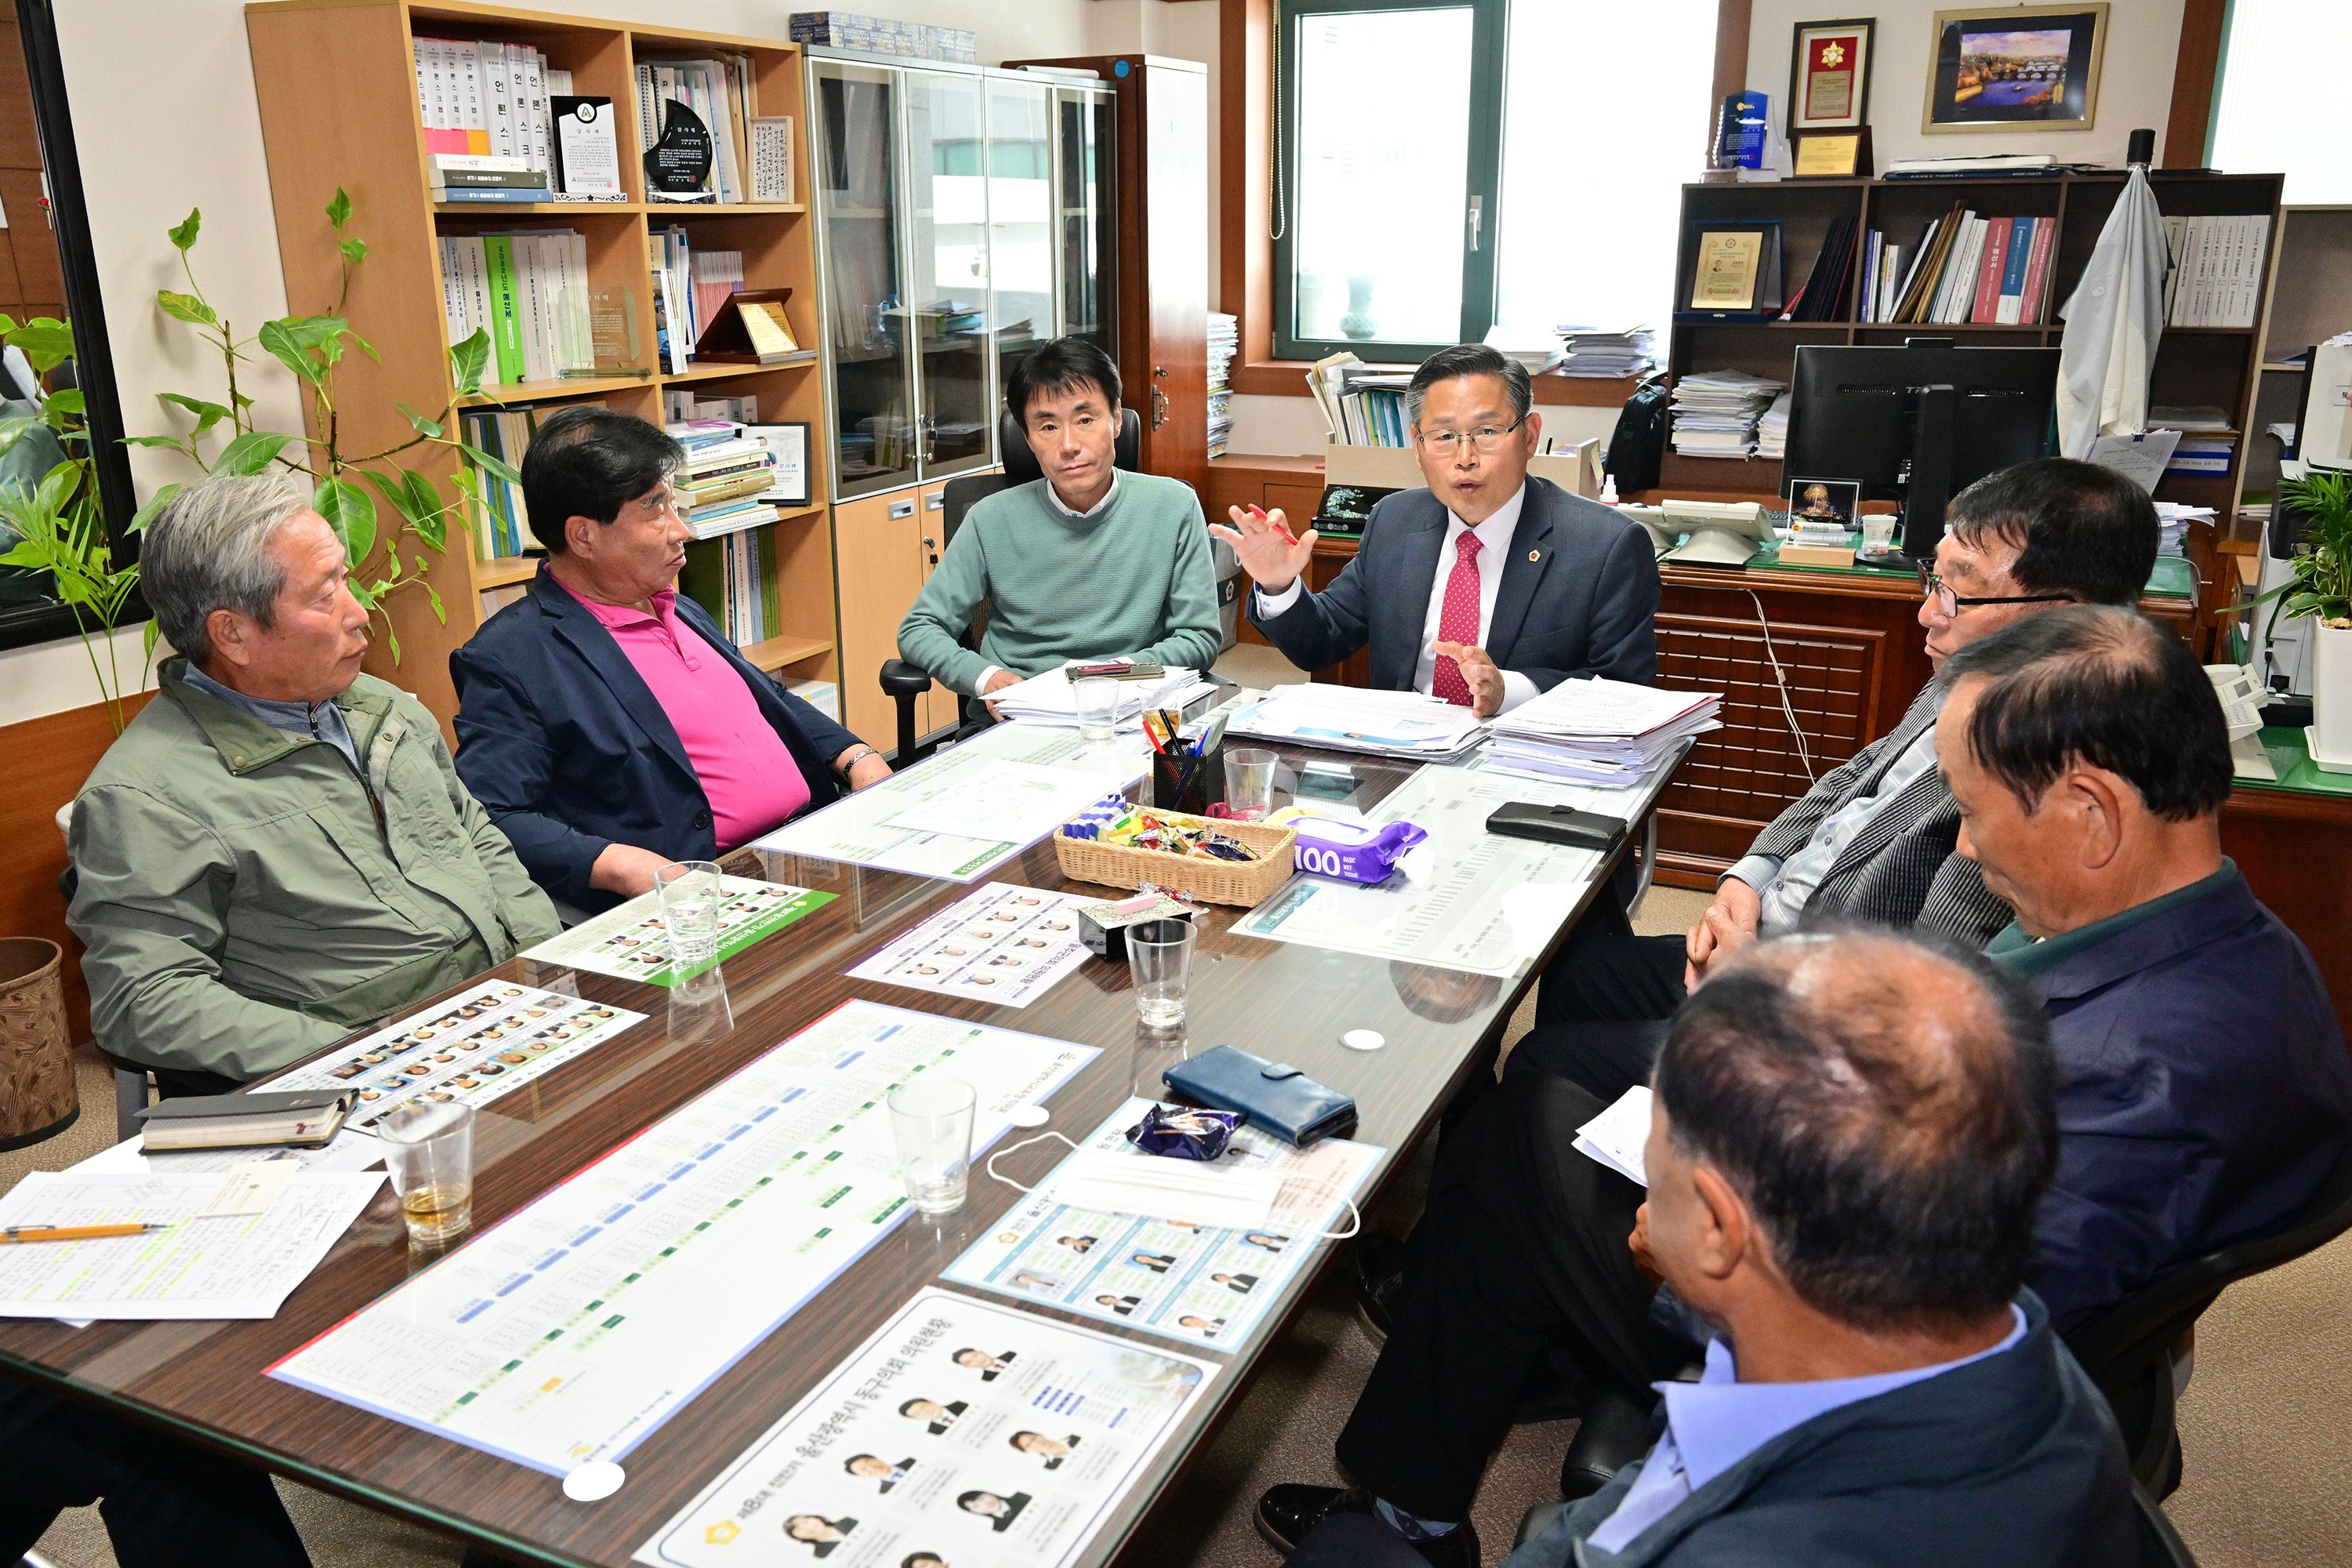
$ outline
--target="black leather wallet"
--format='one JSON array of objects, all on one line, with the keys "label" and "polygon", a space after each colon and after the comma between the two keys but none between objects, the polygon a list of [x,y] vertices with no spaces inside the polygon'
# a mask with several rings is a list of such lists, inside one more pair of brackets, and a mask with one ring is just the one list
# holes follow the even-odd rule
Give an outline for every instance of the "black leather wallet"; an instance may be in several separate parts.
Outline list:
[{"label": "black leather wallet", "polygon": [[1488,833],[1609,852],[1623,839],[1629,829],[1625,819],[1560,805],[1547,806],[1525,803],[1508,803],[1490,816],[1486,826]]},{"label": "black leather wallet", "polygon": [[1354,1130],[1359,1116],[1353,1100],[1307,1077],[1293,1066],[1273,1062],[1230,1046],[1219,1046],[1165,1070],[1162,1079],[1169,1087],[1213,1109],[1245,1112],[1248,1123],[1302,1148],[1326,1137],[1343,1135]]}]

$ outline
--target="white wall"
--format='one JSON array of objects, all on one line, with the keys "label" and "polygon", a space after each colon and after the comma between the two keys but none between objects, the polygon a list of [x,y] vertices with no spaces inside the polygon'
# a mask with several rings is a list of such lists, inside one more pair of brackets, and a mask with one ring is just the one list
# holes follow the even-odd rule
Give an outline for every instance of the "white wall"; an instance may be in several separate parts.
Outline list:
[{"label": "white wall", "polygon": [[[220,400],[219,365],[202,357],[188,329],[161,317],[152,301],[157,288],[185,288],[163,231],[200,206],[205,228],[194,256],[207,296],[242,331],[287,310],[241,0],[76,0],[58,7],[58,25],[107,319],[128,433],[152,434],[167,428],[155,394],[173,390]],[[1098,11],[1205,11],[1211,58],[1214,54],[1214,5],[1167,5],[1160,0],[878,0],[873,9],[921,24],[975,28],[982,61],[1081,54]],[[78,640],[0,653],[0,724],[86,705],[100,699]],[[776,0],[576,0],[578,15],[780,38],[792,7]],[[267,427],[299,430],[301,415],[289,375],[267,360],[243,373],[241,389],[259,399],[256,416]],[[142,492],[190,472],[163,456],[134,450],[133,467]],[[1188,38],[1201,25],[1189,17],[1172,25]]]},{"label": "white wall", "polygon": [[[2063,161],[2121,164],[2131,129],[2154,128],[2161,158],[2183,10],[2183,0],[2112,0],[2098,100],[2091,131],[2033,130],[2014,133],[1921,133],[1935,12],[1952,8],[1951,0],[1882,0],[1874,9],[1877,19],[1868,114],[1878,167],[1895,158],[2048,151]],[[1788,95],[1794,25],[1839,14],[1811,0],[1753,0],[1747,87],[1769,94],[1777,112]]]}]

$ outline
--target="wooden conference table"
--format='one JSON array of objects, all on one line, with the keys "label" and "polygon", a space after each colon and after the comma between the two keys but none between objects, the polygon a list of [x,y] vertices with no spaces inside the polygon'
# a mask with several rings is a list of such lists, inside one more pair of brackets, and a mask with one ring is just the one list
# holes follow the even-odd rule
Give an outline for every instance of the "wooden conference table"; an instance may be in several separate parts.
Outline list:
[{"label": "wooden conference table", "polygon": [[[1202,921],[1185,1040],[1172,1043],[1139,1033],[1126,966],[1091,959],[1025,1009],[994,1006],[851,979],[845,973],[888,939],[971,891],[962,884],[792,857],[762,857],[767,879],[835,892],[839,898],[725,963],[724,1000],[693,1005],[658,988],[580,971],[582,995],[648,1014],[647,1021],[484,1108],[477,1125],[476,1235],[851,997],[1100,1047],[1098,1056],[1048,1101],[1053,1128],[1081,1138],[1131,1094],[1164,1096],[1160,1074],[1184,1052],[1228,1043],[1278,1059],[1355,1097],[1361,1117],[1355,1138],[1385,1149],[1360,1201],[1366,1210],[1463,1081],[1491,1066],[1507,1020],[1618,858],[1600,867],[1539,956],[1508,980],[1229,934],[1238,910],[1213,906]],[[1023,1196],[974,1171],[966,1206],[942,1222],[912,1215],[625,1457],[626,1484],[601,1503],[567,1501],[555,1478],[269,1378],[263,1371],[432,1261],[411,1256],[395,1201],[382,1193],[271,1321],[101,1321],[78,1331],[47,1320],[0,1321],[0,1365],[294,1478],[530,1561],[618,1566],[825,1374]],[[1248,1385],[1250,1367],[1274,1344],[1339,1247],[1327,1243],[1247,1338],[1230,1348],[1230,1363],[1079,1557],[1087,1565],[1112,1562]],[[1350,765],[1360,784],[1348,805],[1370,807],[1410,777],[1415,767],[1284,748],[1286,763],[1321,757]],[[1068,886],[1047,840],[988,879],[1054,890]],[[999,1162],[1005,1175],[1032,1185],[1067,1151],[1050,1141]],[[575,972],[517,959],[490,973],[500,978],[544,985]],[[1349,1029],[1379,1030],[1387,1045],[1368,1054],[1340,1046]]]}]

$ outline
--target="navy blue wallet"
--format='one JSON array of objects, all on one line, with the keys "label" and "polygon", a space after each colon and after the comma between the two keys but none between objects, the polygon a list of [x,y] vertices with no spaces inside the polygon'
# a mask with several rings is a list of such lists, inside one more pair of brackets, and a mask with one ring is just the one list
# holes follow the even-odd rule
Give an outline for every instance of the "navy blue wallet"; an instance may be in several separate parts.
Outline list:
[{"label": "navy blue wallet", "polygon": [[1162,1080],[1171,1088],[1213,1109],[1245,1112],[1247,1123],[1302,1148],[1326,1137],[1343,1135],[1354,1130],[1358,1120],[1356,1103],[1348,1096],[1311,1079],[1293,1066],[1270,1061],[1231,1046],[1222,1045],[1165,1070]]}]

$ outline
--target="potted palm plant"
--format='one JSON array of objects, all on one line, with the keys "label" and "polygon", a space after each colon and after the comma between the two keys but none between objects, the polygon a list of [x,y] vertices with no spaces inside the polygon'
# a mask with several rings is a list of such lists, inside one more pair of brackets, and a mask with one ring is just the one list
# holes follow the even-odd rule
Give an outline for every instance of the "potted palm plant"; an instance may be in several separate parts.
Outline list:
[{"label": "potted palm plant", "polygon": [[2314,722],[2306,737],[2314,764],[2329,773],[2352,773],[2352,473],[2315,471],[2302,479],[2283,479],[2276,489],[2280,502],[2292,505],[2305,521],[2305,534],[2291,563],[2292,578],[2255,602],[2280,600],[2275,616],[2315,618],[2313,660]]}]

